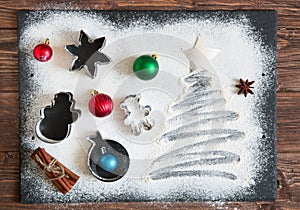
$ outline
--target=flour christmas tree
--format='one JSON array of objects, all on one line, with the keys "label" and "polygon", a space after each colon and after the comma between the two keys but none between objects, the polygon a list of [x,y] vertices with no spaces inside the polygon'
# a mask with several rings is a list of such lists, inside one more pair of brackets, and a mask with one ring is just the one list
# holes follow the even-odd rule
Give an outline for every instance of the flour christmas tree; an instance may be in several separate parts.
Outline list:
[{"label": "flour christmas tree", "polygon": [[[209,49],[204,49],[199,39],[194,48],[185,52],[191,63],[191,72],[185,77],[182,80],[186,87],[185,93],[176,102],[170,106],[168,122],[169,129],[160,136],[159,140],[164,145],[170,145],[169,151],[153,159],[149,171],[149,177],[153,180],[160,180],[173,177],[200,177],[204,176],[209,177],[217,177],[231,180],[235,180],[238,178],[236,174],[223,170],[222,165],[234,164],[240,160],[240,156],[232,152],[220,149],[214,149],[214,145],[219,145],[228,142],[232,142],[240,140],[245,136],[244,132],[231,128],[227,128],[225,122],[236,120],[238,116],[236,112],[224,109],[225,100],[221,89],[221,85],[214,74],[214,69],[209,60],[216,55],[217,50]],[[207,54],[206,57],[200,52],[204,50]],[[212,166],[208,169],[202,166]]]}]

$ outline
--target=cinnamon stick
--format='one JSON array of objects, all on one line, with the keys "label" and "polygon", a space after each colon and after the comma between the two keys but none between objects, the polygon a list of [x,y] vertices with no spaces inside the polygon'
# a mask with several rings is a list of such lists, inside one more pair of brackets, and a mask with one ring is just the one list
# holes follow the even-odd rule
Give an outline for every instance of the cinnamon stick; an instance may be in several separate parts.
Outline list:
[{"label": "cinnamon stick", "polygon": [[[42,167],[41,163],[36,160],[36,156],[38,156],[42,161],[46,163],[46,161],[42,155],[41,155],[39,150],[36,150],[32,155],[31,157],[35,160],[40,167],[43,168],[43,165]],[[65,192],[65,191],[62,186],[61,186],[57,180],[52,180],[52,182],[60,192]],[[50,178],[52,177],[51,173],[47,171],[45,171],[47,177]]]},{"label": "cinnamon stick", "polygon": [[[55,175],[50,172],[46,170],[44,170],[48,178],[51,179],[52,183],[64,194],[66,194],[70,189],[67,188],[64,183],[60,180],[55,180]],[[37,154],[41,156],[38,157],[42,157],[44,160],[45,158],[41,152],[40,152]],[[42,169],[44,169],[44,166],[40,164],[39,164]],[[45,160],[45,164],[46,163],[48,164],[49,161]]]},{"label": "cinnamon stick", "polygon": [[[52,156],[45,151],[45,149],[39,147],[35,150],[31,156],[32,159],[35,160],[41,169],[43,169],[47,177],[49,178],[59,191],[65,194],[71,190],[80,177],[74,173],[73,172],[58,161]],[[57,169],[64,169],[58,171]]]},{"label": "cinnamon stick", "polygon": [[[51,180],[52,182],[56,187],[57,189],[58,187],[59,191],[65,194],[67,193],[67,192],[59,182],[58,180]],[[51,179],[52,177],[53,179],[53,176],[50,172],[46,171],[45,172],[46,176]],[[38,163],[41,168],[43,169],[43,166],[39,163]],[[37,159],[33,157],[33,159],[37,162],[39,161],[35,160]],[[38,155],[37,153],[36,155]],[[41,155],[40,153],[39,155]]]},{"label": "cinnamon stick", "polygon": [[[62,185],[63,190],[62,193],[65,194],[69,191],[70,191],[72,187],[68,185],[67,184],[63,179],[65,178],[63,176],[61,179],[57,179],[58,182],[61,187]],[[49,154],[43,149],[42,148],[38,148],[41,154],[44,158],[46,160],[45,164],[48,165],[49,165],[53,158],[50,158]],[[48,177],[52,179],[57,178],[57,174],[50,173],[52,177]]]}]

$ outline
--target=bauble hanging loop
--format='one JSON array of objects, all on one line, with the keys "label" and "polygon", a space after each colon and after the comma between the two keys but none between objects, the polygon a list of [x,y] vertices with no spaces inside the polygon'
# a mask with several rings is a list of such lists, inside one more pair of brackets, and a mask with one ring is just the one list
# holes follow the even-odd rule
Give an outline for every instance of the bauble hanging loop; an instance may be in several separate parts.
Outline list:
[{"label": "bauble hanging loop", "polygon": [[112,112],[113,108],[113,102],[110,96],[106,94],[100,93],[98,91],[94,90],[92,90],[92,98],[90,99],[88,107],[89,107],[89,110],[94,116],[99,117],[103,117],[107,116]]},{"label": "bauble hanging loop", "polygon": [[52,58],[53,52],[52,48],[50,47],[50,43],[48,37],[43,44],[39,44],[34,48],[33,53],[34,57],[39,61],[42,62],[46,62],[50,60]]},{"label": "bauble hanging loop", "polygon": [[159,67],[157,60],[157,55],[155,54],[151,55],[143,55],[137,58],[134,63],[133,66],[133,71],[137,77],[143,80],[150,80],[154,78],[158,73]]}]

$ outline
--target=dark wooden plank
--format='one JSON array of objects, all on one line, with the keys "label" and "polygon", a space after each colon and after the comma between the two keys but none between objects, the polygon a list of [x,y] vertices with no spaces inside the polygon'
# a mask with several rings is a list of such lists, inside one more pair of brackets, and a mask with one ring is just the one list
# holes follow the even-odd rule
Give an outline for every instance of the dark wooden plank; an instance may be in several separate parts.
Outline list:
[{"label": "dark wooden plank", "polygon": [[0,116],[4,116],[6,117],[1,118],[1,122],[6,121],[10,122],[14,121],[18,121],[18,94],[16,93],[0,93]]},{"label": "dark wooden plank", "polygon": [[300,202],[300,199],[298,195],[300,194],[300,187],[299,189],[300,183],[300,154],[292,154],[294,155],[288,154],[280,153],[280,148],[277,156],[278,160],[278,181],[279,185],[278,190],[278,196],[277,201],[280,202]]},{"label": "dark wooden plank", "polygon": [[3,180],[19,180],[20,173],[19,172],[19,152],[0,152],[0,181]]},{"label": "dark wooden plank", "polygon": [[115,10],[113,9],[126,10],[156,9],[173,10],[182,9],[205,10],[219,10],[254,9],[275,9],[277,10],[282,21],[290,23],[284,25],[296,26],[300,25],[294,20],[299,19],[299,8],[300,4],[299,1],[291,0],[279,1],[275,2],[271,0],[234,1],[229,1],[231,0],[223,1],[218,0],[208,1],[186,0],[179,1],[175,0],[171,1],[167,0],[159,0],[151,1],[137,0],[133,1],[119,0],[114,1],[114,0],[101,1],[97,0],[89,0],[88,2],[76,1],[78,2],[67,0],[69,1],[60,0],[53,2],[49,1],[46,3],[42,0],[34,0],[20,1],[8,0],[10,1],[1,0],[0,2],[1,6],[0,15],[1,28],[16,28],[16,21],[17,19],[16,10],[25,9],[77,9]]},{"label": "dark wooden plank", "polygon": [[[19,195],[18,190],[19,192],[20,181],[18,180],[0,180],[0,184],[1,188],[0,193],[0,203],[9,202],[17,202],[19,199]],[[0,205],[1,207],[1,203]]]},{"label": "dark wooden plank", "polygon": [[292,155],[295,153],[299,153],[299,145],[295,145],[296,142],[299,142],[300,130],[299,131],[300,121],[300,108],[299,103],[300,99],[299,97],[299,93],[278,93],[277,96],[277,139],[278,137],[277,145],[278,149],[282,152],[287,153]]},{"label": "dark wooden plank", "polygon": [[[14,203],[0,204],[5,209],[57,209],[55,208],[62,209],[108,209],[106,210],[113,209],[123,210],[132,209],[142,209],[146,210],[163,209],[172,209],[176,210],[189,209],[225,209],[226,206],[229,209],[233,209],[235,208],[240,210],[253,209],[271,209],[269,208],[263,208],[266,206],[262,204],[250,203],[242,203],[238,204],[234,203],[229,204],[217,203],[99,203],[77,204],[67,204],[53,205],[49,204],[43,205],[26,205],[15,202]],[[290,207],[298,205],[298,202],[293,204],[289,204]]]},{"label": "dark wooden plank", "polygon": [[18,89],[18,65],[17,44],[17,30],[11,30],[3,29],[1,30],[0,31],[0,79],[1,77],[0,84],[0,91],[3,92],[16,92]]},{"label": "dark wooden plank", "polygon": [[205,209],[207,210],[224,209],[247,210],[252,209],[250,210],[260,209],[267,210],[280,209],[299,210],[300,203],[295,202],[289,203],[278,203],[274,204],[256,203],[232,203],[228,204],[218,203],[101,203],[75,204],[69,205],[71,204],[63,204],[55,205],[51,204],[39,205],[28,205],[22,204],[15,202],[9,203],[0,204],[4,209],[9,209],[11,210],[18,209],[75,209],[89,210],[91,209],[106,209],[108,210],[113,209],[117,210],[138,209],[150,210],[163,209],[171,209],[175,210],[190,209]]},{"label": "dark wooden plank", "polygon": [[18,126],[18,120],[15,120],[12,122],[5,121],[1,119],[0,122],[1,126],[0,131],[1,132],[0,137],[1,141],[0,142],[0,151],[15,151],[19,150],[19,145]]},{"label": "dark wooden plank", "polygon": [[300,91],[300,74],[298,74],[300,67],[299,51],[300,45],[300,1],[292,0],[277,1],[273,0],[256,0],[242,1],[230,0],[220,1],[216,0],[208,1],[186,0],[179,1],[157,0],[151,1],[137,0],[133,1],[115,0],[92,0],[75,2],[71,1],[58,0],[53,3],[46,3],[42,0],[21,0],[17,1],[11,0],[0,0],[0,28],[5,29],[0,31],[0,125],[0,168],[0,188],[3,193],[0,196],[0,209],[40,209],[44,208],[51,209],[57,208],[62,209],[90,209],[94,208],[115,209],[165,209],[169,208],[180,209],[197,209],[201,208],[208,209],[218,209],[218,204],[188,203],[112,203],[91,204],[35,205],[24,205],[19,203],[19,182],[16,170],[18,166],[18,117],[13,113],[17,113],[17,97],[18,83],[16,43],[16,30],[7,29],[16,29],[17,25],[16,19],[17,9],[47,9],[51,8],[62,9],[78,9],[82,8],[99,9],[181,9],[195,9],[199,10],[210,9],[277,9],[279,18],[278,23],[278,81],[279,89],[277,105],[278,109],[278,143],[279,195],[276,202],[266,203],[233,203],[219,206],[219,208],[258,209],[300,209],[299,160],[299,141],[300,137],[299,126],[299,109],[297,103],[300,98],[299,93],[291,93],[291,91]]},{"label": "dark wooden plank", "polygon": [[19,148],[18,132],[19,126],[18,128],[19,123],[18,102],[18,95],[15,91],[15,93],[0,93],[0,125],[1,123],[0,130],[0,151],[17,151]]},{"label": "dark wooden plank", "polygon": [[17,21],[17,13],[15,9],[7,8],[2,8],[3,2],[0,3],[1,5],[0,10],[1,28],[7,28],[16,27]]}]

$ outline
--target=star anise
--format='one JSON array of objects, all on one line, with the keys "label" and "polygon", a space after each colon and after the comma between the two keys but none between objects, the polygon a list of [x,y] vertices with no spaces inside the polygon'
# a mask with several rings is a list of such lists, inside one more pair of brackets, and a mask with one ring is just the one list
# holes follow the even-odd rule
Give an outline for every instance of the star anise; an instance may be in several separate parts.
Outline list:
[{"label": "star anise", "polygon": [[240,89],[238,93],[238,95],[242,93],[243,93],[246,98],[248,93],[253,94],[255,93],[249,88],[255,88],[250,86],[256,81],[253,81],[249,82],[248,79],[245,81],[242,79],[240,79],[240,84],[235,86]]}]

